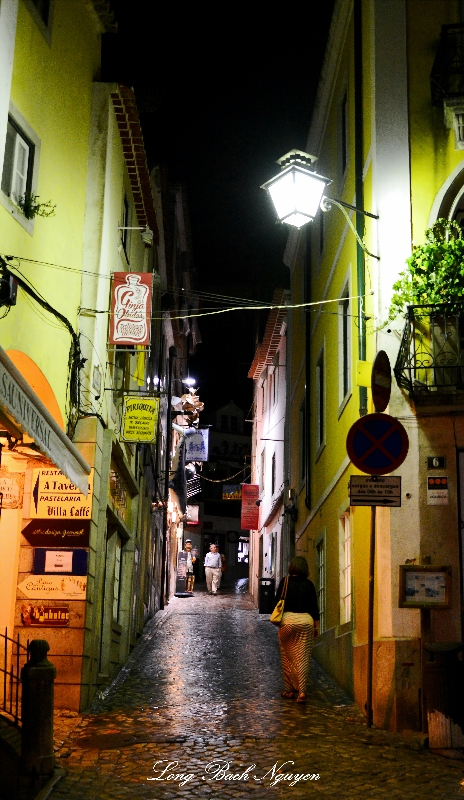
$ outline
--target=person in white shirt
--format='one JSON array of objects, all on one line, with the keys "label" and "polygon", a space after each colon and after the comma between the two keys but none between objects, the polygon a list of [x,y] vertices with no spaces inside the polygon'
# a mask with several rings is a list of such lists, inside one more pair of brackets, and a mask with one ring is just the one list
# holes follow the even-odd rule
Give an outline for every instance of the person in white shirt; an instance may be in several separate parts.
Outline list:
[{"label": "person in white shirt", "polygon": [[215,544],[210,544],[210,552],[206,554],[204,565],[205,569],[207,588],[209,594],[217,594],[217,590],[221,575],[221,557]]}]

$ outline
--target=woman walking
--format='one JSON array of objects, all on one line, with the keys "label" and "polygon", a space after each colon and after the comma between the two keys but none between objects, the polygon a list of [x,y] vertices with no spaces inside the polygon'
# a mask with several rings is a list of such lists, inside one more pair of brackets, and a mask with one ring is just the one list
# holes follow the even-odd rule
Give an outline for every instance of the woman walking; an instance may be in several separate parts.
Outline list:
[{"label": "woman walking", "polygon": [[278,631],[284,682],[284,690],[282,697],[292,699],[297,695],[297,703],[304,703],[306,699],[306,688],[309,677],[310,664],[313,640],[319,631],[319,614],[316,591],[314,585],[308,578],[309,572],[308,563],[304,557],[297,556],[289,563],[288,578],[283,578],[278,587],[276,597],[276,603],[281,598],[285,584],[288,580],[282,621]]}]

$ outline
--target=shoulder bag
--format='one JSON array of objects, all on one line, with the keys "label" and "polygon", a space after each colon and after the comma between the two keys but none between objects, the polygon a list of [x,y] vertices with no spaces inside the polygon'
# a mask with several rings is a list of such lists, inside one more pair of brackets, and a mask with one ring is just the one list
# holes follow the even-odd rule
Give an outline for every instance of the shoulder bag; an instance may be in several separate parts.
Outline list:
[{"label": "shoulder bag", "polygon": [[281,597],[277,603],[270,617],[270,621],[274,624],[278,626],[281,624],[284,611],[284,607],[286,595],[288,584],[288,575],[285,579],[284,585]]}]

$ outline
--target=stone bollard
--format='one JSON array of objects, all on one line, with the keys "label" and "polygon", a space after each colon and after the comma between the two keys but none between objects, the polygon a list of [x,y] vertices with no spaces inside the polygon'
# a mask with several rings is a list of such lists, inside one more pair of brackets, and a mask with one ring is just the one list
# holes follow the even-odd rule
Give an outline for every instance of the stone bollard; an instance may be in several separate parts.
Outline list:
[{"label": "stone bollard", "polygon": [[38,777],[53,774],[55,760],[54,756],[53,729],[54,697],[54,682],[56,675],[56,669],[52,663],[47,660],[47,653],[50,648],[47,641],[36,639],[29,643],[30,661],[21,669],[22,693],[22,732],[21,761],[22,771],[29,775]]}]

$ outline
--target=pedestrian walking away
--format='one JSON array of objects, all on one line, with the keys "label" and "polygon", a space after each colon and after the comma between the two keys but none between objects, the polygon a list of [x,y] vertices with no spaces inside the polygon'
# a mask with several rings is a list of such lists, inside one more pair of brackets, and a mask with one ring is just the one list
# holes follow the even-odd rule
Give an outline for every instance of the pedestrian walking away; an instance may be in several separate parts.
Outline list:
[{"label": "pedestrian walking away", "polygon": [[288,578],[283,578],[278,587],[276,594],[276,603],[281,599],[286,581],[288,581],[284,604],[284,611],[278,633],[284,683],[284,691],[281,696],[293,700],[297,695],[297,703],[304,703],[306,699],[306,694],[309,675],[313,640],[319,631],[319,612],[316,591],[314,585],[309,579],[309,568],[306,559],[297,555],[289,564],[288,573]]},{"label": "pedestrian walking away", "polygon": [[210,594],[217,594],[217,591],[220,580],[221,572],[221,557],[215,544],[210,544],[210,552],[206,554],[204,565],[208,592]]}]

